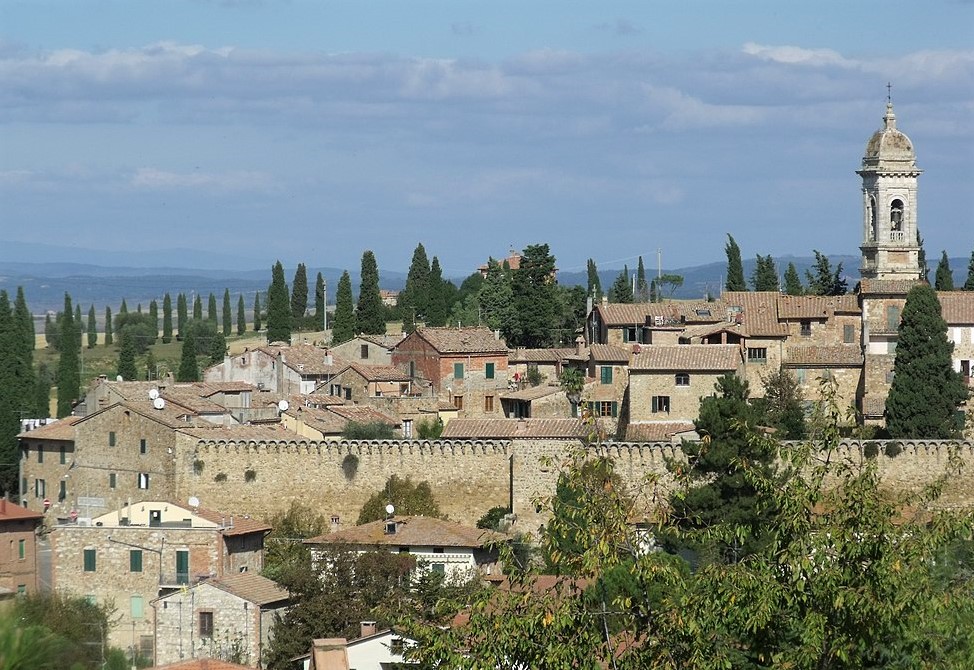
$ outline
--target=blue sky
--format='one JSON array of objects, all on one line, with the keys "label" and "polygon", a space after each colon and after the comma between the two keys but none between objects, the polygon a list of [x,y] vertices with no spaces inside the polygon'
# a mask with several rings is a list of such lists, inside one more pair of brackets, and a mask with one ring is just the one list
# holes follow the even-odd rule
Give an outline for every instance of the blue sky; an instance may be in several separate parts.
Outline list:
[{"label": "blue sky", "polygon": [[241,267],[262,267],[276,260],[356,269],[363,249],[374,249],[381,268],[405,270],[419,240],[451,276],[464,276],[486,258],[547,241],[564,269],[582,269],[590,256],[607,270],[642,255],[651,266],[660,247],[667,268],[722,260],[726,232],[733,233],[746,255],[857,254],[861,216],[857,170],[867,138],[881,125],[887,81],[892,81],[899,127],[913,138],[921,169],[919,217],[929,255],[967,256],[974,247],[971,166],[974,144],[974,2],[492,2],[304,2],[300,0],[0,2],[0,239],[133,252],[150,265],[152,249],[199,245],[239,257]]}]

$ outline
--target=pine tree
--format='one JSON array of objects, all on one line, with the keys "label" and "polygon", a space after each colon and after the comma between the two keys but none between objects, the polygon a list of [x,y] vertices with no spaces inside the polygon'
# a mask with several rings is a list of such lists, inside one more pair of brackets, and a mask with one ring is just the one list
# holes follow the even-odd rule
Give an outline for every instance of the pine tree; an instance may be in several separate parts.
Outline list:
[{"label": "pine tree", "polygon": [[321,272],[318,272],[316,280],[315,293],[315,324],[314,329],[319,330],[324,330],[326,322],[326,286]]},{"label": "pine tree", "polygon": [[60,340],[62,344],[57,373],[58,384],[57,405],[57,416],[60,418],[71,414],[73,404],[80,396],[80,372],[79,367],[80,361],[79,354],[77,328],[74,318],[74,311],[70,295],[65,293],[64,309],[60,324]]},{"label": "pine tree", "polygon": [[954,291],[954,286],[951,268],[950,267],[947,253],[944,249],[942,256],[935,273],[935,289],[939,291]]},{"label": "pine tree", "polygon": [[756,264],[754,272],[752,275],[752,285],[755,291],[779,291],[779,284],[777,270],[772,255],[763,256],[759,254],[756,257]]},{"label": "pine tree", "polygon": [[292,316],[289,293],[285,278],[283,266],[278,260],[272,268],[272,281],[267,298],[267,342],[281,342],[290,343],[292,328]]},{"label": "pine tree", "polygon": [[128,313],[128,310],[126,300],[123,298],[122,302],[119,309],[119,315]]},{"label": "pine tree", "polygon": [[725,247],[725,251],[727,259],[727,277],[725,285],[726,290],[731,291],[747,291],[742,262],[741,251],[733,236],[728,233],[728,241]]},{"label": "pine tree", "polygon": [[617,277],[610,288],[609,293],[609,301],[613,303],[633,303],[633,294],[630,282],[627,264]]},{"label": "pine tree", "polygon": [[182,337],[182,346],[180,364],[177,374],[177,381],[182,382],[192,382],[199,381],[199,369],[196,356],[197,356],[196,344],[195,329],[190,327],[186,329],[185,333],[180,333]]},{"label": "pine tree", "polygon": [[259,332],[262,327],[261,313],[260,292],[256,290],[254,302],[254,315],[253,322],[254,332]]},{"label": "pine tree", "polygon": [[308,286],[307,271],[304,263],[299,263],[296,270],[292,284],[291,291],[291,304],[292,323],[300,329],[307,310],[308,294],[309,291]]},{"label": "pine tree", "polygon": [[971,258],[969,262],[968,272],[966,280],[961,290],[970,291],[974,291],[974,251],[972,251]]},{"label": "pine tree", "polygon": [[338,283],[336,295],[336,307],[332,327],[332,344],[337,345],[355,338],[355,319],[351,281],[348,271],[344,271]]},{"label": "pine tree", "polygon": [[491,257],[488,261],[487,275],[478,295],[478,301],[481,311],[482,322],[492,330],[499,330],[507,342],[517,341],[519,337],[519,322],[513,292],[511,279],[503,270],[500,264]]},{"label": "pine tree", "polygon": [[117,374],[127,381],[133,381],[137,380],[138,376],[135,359],[136,358],[135,345],[135,341],[133,337],[122,337],[117,366]]},{"label": "pine tree", "polygon": [[87,348],[92,349],[97,345],[96,314],[94,305],[92,304],[89,309],[87,323]]},{"label": "pine tree", "polygon": [[202,320],[203,316],[203,310],[201,297],[198,293],[195,297],[193,304],[193,314],[192,318],[197,321]]},{"label": "pine tree", "polygon": [[177,297],[177,334],[181,339],[185,334],[185,330],[188,319],[188,307],[186,295],[180,292]]},{"label": "pine tree", "polygon": [[379,284],[379,273],[374,253],[370,250],[366,250],[363,254],[361,263],[360,286],[356,314],[356,325],[359,332],[363,334],[382,334],[386,333],[386,328]]},{"label": "pine tree", "polygon": [[245,309],[245,305],[243,296],[241,293],[238,298],[237,311],[237,335],[242,336],[246,330]]},{"label": "pine tree", "polygon": [[230,335],[232,331],[233,320],[229,289],[226,288],[223,296],[222,309],[222,319],[221,323],[222,327],[222,332],[225,337]]},{"label": "pine tree", "polygon": [[163,327],[162,342],[166,344],[171,343],[173,335],[172,304],[170,295],[167,291],[164,296],[163,303]]},{"label": "pine tree", "polygon": [[455,288],[447,281],[443,280],[441,267],[438,258],[434,256],[431,263],[429,279],[429,302],[427,310],[427,322],[429,326],[440,327],[446,325],[450,304],[450,294],[455,292]]},{"label": "pine tree", "polygon": [[218,324],[218,319],[217,300],[214,294],[211,292],[208,297],[207,310],[207,319],[214,324]]},{"label": "pine tree", "polygon": [[109,346],[113,344],[113,329],[112,312],[110,307],[106,305],[105,312],[105,322],[104,326],[105,338],[105,345]]},{"label": "pine tree", "polygon": [[603,295],[600,279],[595,261],[590,258],[587,262],[587,272],[588,276],[587,293],[588,295],[593,296],[595,302],[600,303]]},{"label": "pine tree", "polygon": [[962,418],[958,418],[958,407],[969,395],[960,373],[954,370],[952,362],[953,345],[947,340],[947,325],[942,316],[941,306],[933,288],[924,283],[913,287],[907,295],[899,328],[894,365],[894,377],[886,403],[886,427],[891,436],[898,439],[945,439],[957,437],[963,425]]},{"label": "pine tree", "polygon": [[796,296],[804,295],[804,289],[798,272],[793,262],[790,262],[784,276],[785,286],[785,292],[787,295]]},{"label": "pine tree", "polygon": [[397,303],[400,318],[403,322],[404,332],[410,333],[415,329],[417,320],[425,321],[427,317],[429,294],[429,286],[430,264],[424,247],[420,242],[414,250],[405,286],[399,295]]},{"label": "pine tree", "polygon": [[639,256],[638,261],[635,293],[633,297],[635,302],[648,302],[650,297],[649,293],[650,293],[648,285],[642,256]]},{"label": "pine tree", "polygon": [[848,291],[847,283],[842,274],[843,268],[840,262],[833,272],[829,257],[814,249],[815,261],[814,273],[807,269],[806,276],[808,283],[807,293],[810,295],[831,296],[843,295]]},{"label": "pine tree", "polygon": [[0,373],[0,491],[4,496],[15,492],[18,473],[19,451],[16,435],[20,432],[21,410],[27,409],[26,402],[31,396],[22,394],[32,386],[32,372],[29,360],[24,357],[25,346],[22,333],[18,329],[6,290],[0,290]]},{"label": "pine tree", "polygon": [[552,346],[557,340],[557,334],[553,327],[561,310],[554,277],[555,267],[555,257],[551,254],[548,244],[526,246],[522,255],[519,269],[512,273],[512,286],[518,318],[517,338],[514,342],[508,341],[508,345],[530,348],[543,348]]}]

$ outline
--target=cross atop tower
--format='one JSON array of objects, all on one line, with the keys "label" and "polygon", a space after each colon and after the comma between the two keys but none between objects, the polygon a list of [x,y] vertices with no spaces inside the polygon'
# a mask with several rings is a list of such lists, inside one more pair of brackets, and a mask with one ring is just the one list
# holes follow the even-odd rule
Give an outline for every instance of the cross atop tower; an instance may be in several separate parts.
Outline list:
[{"label": "cross atop tower", "polygon": [[891,90],[892,86],[891,82],[888,82],[886,86],[888,91],[887,100],[888,98],[888,103],[891,103]]}]

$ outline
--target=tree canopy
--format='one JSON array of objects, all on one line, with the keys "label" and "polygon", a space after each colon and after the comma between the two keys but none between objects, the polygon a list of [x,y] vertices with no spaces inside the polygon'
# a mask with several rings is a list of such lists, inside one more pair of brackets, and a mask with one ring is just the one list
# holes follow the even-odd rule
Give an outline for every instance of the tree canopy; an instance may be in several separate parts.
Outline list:
[{"label": "tree canopy", "polygon": [[290,298],[281,262],[277,261],[272,269],[272,281],[267,297],[267,342],[281,342],[290,343],[292,328],[292,315]]},{"label": "tree canopy", "polygon": [[785,293],[788,295],[797,296],[804,295],[805,290],[798,272],[793,262],[789,262],[784,278],[785,284]]},{"label": "tree canopy", "polygon": [[815,260],[814,271],[806,270],[807,286],[807,294],[812,295],[830,296],[843,295],[848,291],[847,282],[843,275],[843,267],[841,261],[833,271],[828,257],[817,250],[814,250]]},{"label": "tree canopy", "polygon": [[350,340],[355,337],[356,326],[351,281],[348,271],[344,271],[338,283],[336,295],[336,305],[332,327],[332,343],[336,345]]},{"label": "tree canopy", "polygon": [[954,291],[954,285],[953,278],[946,250],[943,250],[941,259],[938,264],[935,274],[935,289],[939,291]]},{"label": "tree canopy", "polygon": [[363,334],[382,334],[386,333],[385,313],[381,298],[379,280],[379,272],[374,253],[370,250],[366,250],[363,254],[361,262],[360,288],[357,305],[355,321],[357,330]]},{"label": "tree canopy", "polygon": [[752,275],[752,285],[755,291],[779,291],[779,283],[777,269],[773,258],[770,254],[766,256],[756,255],[756,264],[755,269]]},{"label": "tree canopy", "polygon": [[725,252],[727,260],[727,277],[725,285],[726,290],[731,291],[746,291],[747,287],[744,276],[743,266],[740,248],[731,234],[727,233],[728,241],[725,246]]},{"label": "tree canopy", "polygon": [[363,506],[356,523],[359,525],[386,518],[386,505],[390,504],[394,505],[396,515],[402,516],[409,515],[420,515],[439,518],[441,514],[429,483],[425,481],[414,483],[409,477],[401,478],[396,475],[390,476],[382,490],[374,493]]}]

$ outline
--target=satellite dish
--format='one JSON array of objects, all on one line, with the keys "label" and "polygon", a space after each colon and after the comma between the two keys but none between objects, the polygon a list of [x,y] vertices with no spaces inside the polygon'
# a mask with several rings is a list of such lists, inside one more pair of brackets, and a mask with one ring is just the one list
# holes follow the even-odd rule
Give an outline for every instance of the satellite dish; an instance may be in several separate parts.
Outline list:
[{"label": "satellite dish", "polygon": [[278,409],[282,412],[286,412],[289,408],[289,403],[286,399],[282,399],[278,404]]},{"label": "satellite dish", "polygon": [[158,397],[153,400],[153,407],[158,410],[164,409],[165,405],[165,401],[162,397]]},{"label": "satellite dish", "polygon": [[124,380],[123,376],[119,374],[119,375],[116,376],[116,381],[119,382],[123,382]]},{"label": "satellite dish", "polygon": [[192,507],[196,508],[200,506],[200,502],[199,498],[195,496],[191,496],[188,500],[188,504]]},{"label": "satellite dish", "polygon": [[149,390],[148,395],[148,396],[151,400],[155,400],[159,397],[159,393],[158,389],[154,388]]},{"label": "satellite dish", "polygon": [[395,510],[394,506],[391,504],[387,504],[385,508],[386,513],[390,516],[394,515]]}]

